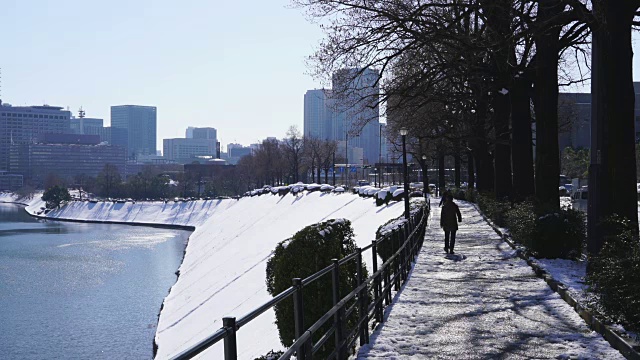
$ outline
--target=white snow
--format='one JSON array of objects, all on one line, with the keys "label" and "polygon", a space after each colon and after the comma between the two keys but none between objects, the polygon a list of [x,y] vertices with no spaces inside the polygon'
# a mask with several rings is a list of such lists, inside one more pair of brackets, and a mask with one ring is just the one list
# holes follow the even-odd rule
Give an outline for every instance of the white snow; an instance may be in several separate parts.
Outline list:
[{"label": "white snow", "polygon": [[438,228],[440,208],[436,206],[437,199],[432,199],[432,216],[423,248],[408,281],[385,314],[386,320],[371,337],[370,344],[362,347],[358,354],[358,359],[455,359],[459,358],[478,359],[502,358],[587,359],[625,359],[598,334],[590,330],[574,310],[540,278],[536,277],[531,268],[500,238],[471,205],[465,202],[457,202],[463,215],[455,246],[456,255],[444,255],[443,232]]},{"label": "white snow", "polygon": [[395,198],[400,195],[404,193],[404,189],[403,188],[399,188],[394,191],[393,190],[392,196]]}]

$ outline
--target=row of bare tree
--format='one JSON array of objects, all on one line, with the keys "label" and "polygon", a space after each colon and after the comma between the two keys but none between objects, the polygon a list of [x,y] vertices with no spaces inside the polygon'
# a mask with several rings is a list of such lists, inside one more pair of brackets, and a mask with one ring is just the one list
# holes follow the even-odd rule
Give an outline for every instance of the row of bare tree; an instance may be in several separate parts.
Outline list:
[{"label": "row of bare tree", "polygon": [[[287,132],[286,136],[283,140],[269,139],[264,140],[252,154],[242,157],[237,164],[237,168],[244,183],[250,188],[261,187],[265,185],[292,184],[300,181],[307,182],[330,182],[329,171],[333,166],[336,153],[336,142],[309,137],[303,137],[296,126],[291,126]],[[320,178],[323,173],[325,178]]]},{"label": "row of bare tree", "polygon": [[310,59],[318,78],[329,79],[340,68],[380,68],[380,92],[375,99],[385,106],[389,133],[397,133],[398,128],[409,128],[410,148],[419,162],[424,153],[465,155],[478,178],[468,179],[481,191],[493,192],[497,198],[518,200],[533,196],[546,212],[559,209],[558,184],[560,172],[560,150],[558,144],[558,86],[587,81],[591,70],[593,103],[590,183],[598,209],[590,223],[595,233],[602,219],[617,212],[637,224],[636,181],[634,134],[631,33],[640,5],[640,0],[294,0],[295,4],[305,9],[309,18],[322,24],[326,36]]}]

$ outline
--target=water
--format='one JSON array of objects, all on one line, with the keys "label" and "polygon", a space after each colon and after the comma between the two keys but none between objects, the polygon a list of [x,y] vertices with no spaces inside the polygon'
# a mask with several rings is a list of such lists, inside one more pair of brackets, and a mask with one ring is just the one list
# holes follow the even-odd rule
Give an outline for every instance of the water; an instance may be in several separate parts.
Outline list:
[{"label": "water", "polygon": [[0,359],[152,359],[157,317],[163,300],[176,280],[176,274],[190,231],[119,225],[70,223],[37,220],[27,215],[20,206],[0,203]]}]

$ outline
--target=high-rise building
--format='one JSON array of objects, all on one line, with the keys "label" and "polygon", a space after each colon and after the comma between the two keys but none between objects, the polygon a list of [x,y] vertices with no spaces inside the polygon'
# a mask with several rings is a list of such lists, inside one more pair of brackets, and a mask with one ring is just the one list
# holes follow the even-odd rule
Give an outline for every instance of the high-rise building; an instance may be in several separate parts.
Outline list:
[{"label": "high-rise building", "polygon": [[39,106],[15,107],[8,104],[0,104],[0,170],[7,171],[9,167],[10,145],[29,144],[34,142],[38,134],[45,133],[70,133],[70,121],[71,113],[68,111],[62,111],[63,107],[47,106],[49,105]]},{"label": "high-rise building", "polygon": [[217,131],[215,128],[209,127],[195,127],[193,128],[192,129],[192,138],[196,139],[200,139],[217,140]]},{"label": "high-rise building", "polygon": [[330,96],[331,96],[331,90],[323,89],[317,89],[315,90],[308,90],[304,96],[304,127],[303,132],[305,136],[324,140],[328,139],[332,139],[332,117],[333,115]]},{"label": "high-rise building", "polygon": [[372,164],[379,160],[380,154],[379,89],[378,83],[379,77],[379,71],[368,69],[342,69],[333,74],[331,100],[329,105],[333,108],[331,129],[333,134],[331,139],[337,141],[347,141],[349,148],[363,148],[363,160],[365,164]]},{"label": "high-rise building", "polygon": [[127,129],[128,135],[128,141],[127,152],[128,158],[135,159],[137,155],[152,155],[156,154],[157,109],[153,106],[125,105],[111,107],[111,128]]}]

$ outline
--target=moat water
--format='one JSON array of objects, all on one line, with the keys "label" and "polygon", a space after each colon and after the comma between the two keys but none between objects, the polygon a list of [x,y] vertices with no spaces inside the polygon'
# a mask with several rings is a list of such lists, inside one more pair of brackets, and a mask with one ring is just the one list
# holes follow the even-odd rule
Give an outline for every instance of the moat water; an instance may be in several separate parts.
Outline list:
[{"label": "moat water", "polygon": [[37,220],[27,215],[22,206],[0,203],[0,359],[149,359],[153,357],[153,342],[161,304],[176,280],[176,273],[181,261],[190,231],[120,225],[74,223]]}]

